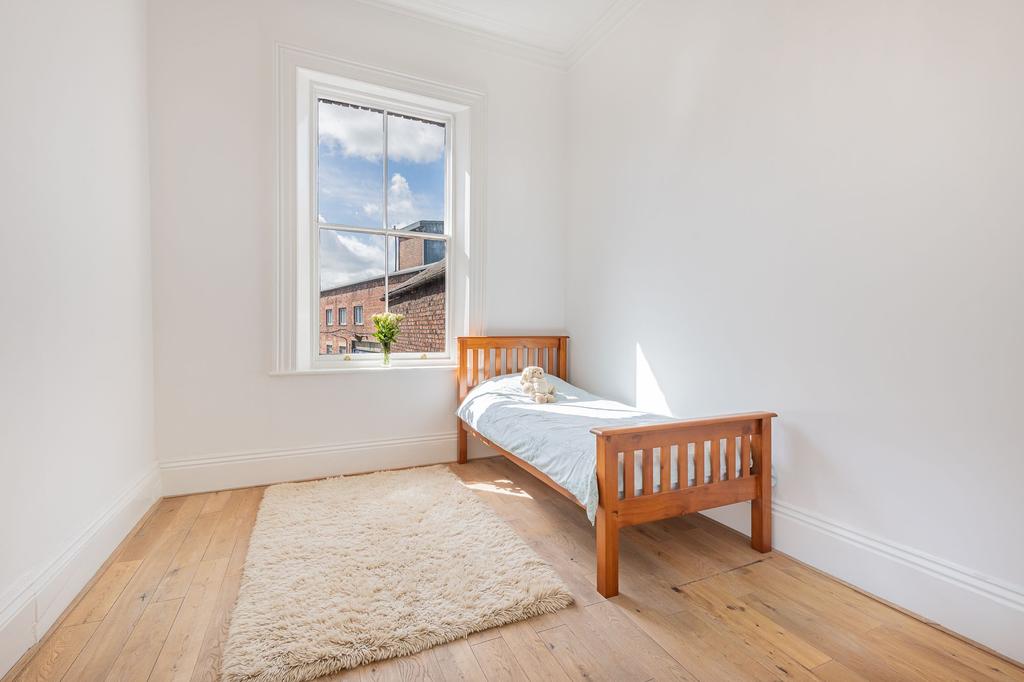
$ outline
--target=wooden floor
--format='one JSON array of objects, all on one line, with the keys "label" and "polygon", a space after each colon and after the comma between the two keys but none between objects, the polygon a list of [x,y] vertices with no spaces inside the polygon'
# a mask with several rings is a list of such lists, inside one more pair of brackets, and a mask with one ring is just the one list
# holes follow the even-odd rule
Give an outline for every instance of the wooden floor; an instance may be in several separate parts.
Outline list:
[{"label": "wooden floor", "polygon": [[[594,531],[578,508],[502,459],[451,467],[560,573],[576,597],[576,605],[562,612],[491,630],[405,658],[375,664],[324,679],[369,682],[373,680],[607,680],[611,681],[789,679],[854,680],[1024,680],[1024,671],[780,555],[760,555],[749,548],[744,538],[697,515],[628,529],[622,536],[621,595],[606,601],[594,589]],[[55,630],[3,680],[215,680],[262,487],[165,499],[116,553]]]}]

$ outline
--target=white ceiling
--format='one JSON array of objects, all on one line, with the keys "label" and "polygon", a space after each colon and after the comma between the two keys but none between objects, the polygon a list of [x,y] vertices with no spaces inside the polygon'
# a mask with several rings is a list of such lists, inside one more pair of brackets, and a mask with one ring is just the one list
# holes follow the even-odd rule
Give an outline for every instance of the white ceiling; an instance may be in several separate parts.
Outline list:
[{"label": "white ceiling", "polygon": [[561,61],[567,66],[572,64],[607,32],[626,16],[640,0],[362,0],[369,3],[394,9],[500,39],[504,42],[530,49],[555,61]]}]

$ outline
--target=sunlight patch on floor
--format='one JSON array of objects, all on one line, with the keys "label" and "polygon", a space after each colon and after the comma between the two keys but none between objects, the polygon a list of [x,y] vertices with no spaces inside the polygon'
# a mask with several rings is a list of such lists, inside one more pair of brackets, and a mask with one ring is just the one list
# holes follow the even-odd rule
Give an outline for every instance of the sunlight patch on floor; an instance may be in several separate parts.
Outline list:
[{"label": "sunlight patch on floor", "polygon": [[497,480],[493,482],[480,482],[470,483],[462,482],[463,486],[476,491],[494,493],[530,499],[534,499],[530,495],[520,488],[516,487],[512,481],[508,480]]}]

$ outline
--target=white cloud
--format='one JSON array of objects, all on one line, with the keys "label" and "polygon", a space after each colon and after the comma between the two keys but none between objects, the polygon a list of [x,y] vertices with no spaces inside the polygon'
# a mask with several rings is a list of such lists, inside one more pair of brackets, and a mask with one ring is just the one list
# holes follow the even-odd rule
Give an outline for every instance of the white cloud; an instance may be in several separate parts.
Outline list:
[{"label": "white cloud", "polygon": [[389,118],[388,135],[389,159],[399,161],[406,161],[416,163],[430,163],[443,158],[444,150],[444,135],[445,131],[443,127],[426,123],[419,121],[393,116]]},{"label": "white cloud", "polygon": [[321,290],[327,289],[382,276],[384,272],[385,256],[383,238],[377,236],[328,231],[321,231],[320,268]]},{"label": "white cloud", "polygon": [[338,146],[345,156],[357,156],[376,162],[381,158],[383,147],[382,114],[346,106],[321,103],[319,107],[319,129],[320,141],[331,145]]},{"label": "white cloud", "polygon": [[381,212],[381,207],[378,203],[368,202],[362,206],[362,210],[365,215],[371,217],[379,217]]},{"label": "white cloud", "polygon": [[[379,206],[381,202],[380,176],[370,178],[341,171],[334,165],[324,163],[319,166],[320,175],[319,190],[321,198],[320,209],[330,220],[328,222],[351,224],[361,227],[379,227],[380,223],[379,212],[376,217],[364,212],[365,207],[374,205]],[[360,215],[367,217],[360,220]]]},{"label": "white cloud", "polygon": [[[381,159],[383,148],[382,117],[380,113],[345,106],[321,103],[319,110],[319,127],[320,141],[338,149],[347,157],[358,157],[375,162]],[[444,127],[391,115],[388,124],[389,159],[393,161],[420,163],[431,163],[444,157]]]},{"label": "white cloud", "polygon": [[396,172],[392,177],[388,190],[388,213],[389,223],[393,226],[403,226],[417,220],[420,216],[416,204],[415,198],[405,177]]}]

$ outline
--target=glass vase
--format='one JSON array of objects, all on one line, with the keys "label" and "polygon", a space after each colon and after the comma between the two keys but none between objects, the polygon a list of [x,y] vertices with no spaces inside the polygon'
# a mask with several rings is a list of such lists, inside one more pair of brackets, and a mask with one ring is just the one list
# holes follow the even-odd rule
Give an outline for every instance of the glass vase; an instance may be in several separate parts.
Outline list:
[{"label": "glass vase", "polygon": [[390,367],[391,363],[391,351],[390,346],[382,346],[382,355],[383,353],[382,362],[383,367]]}]

